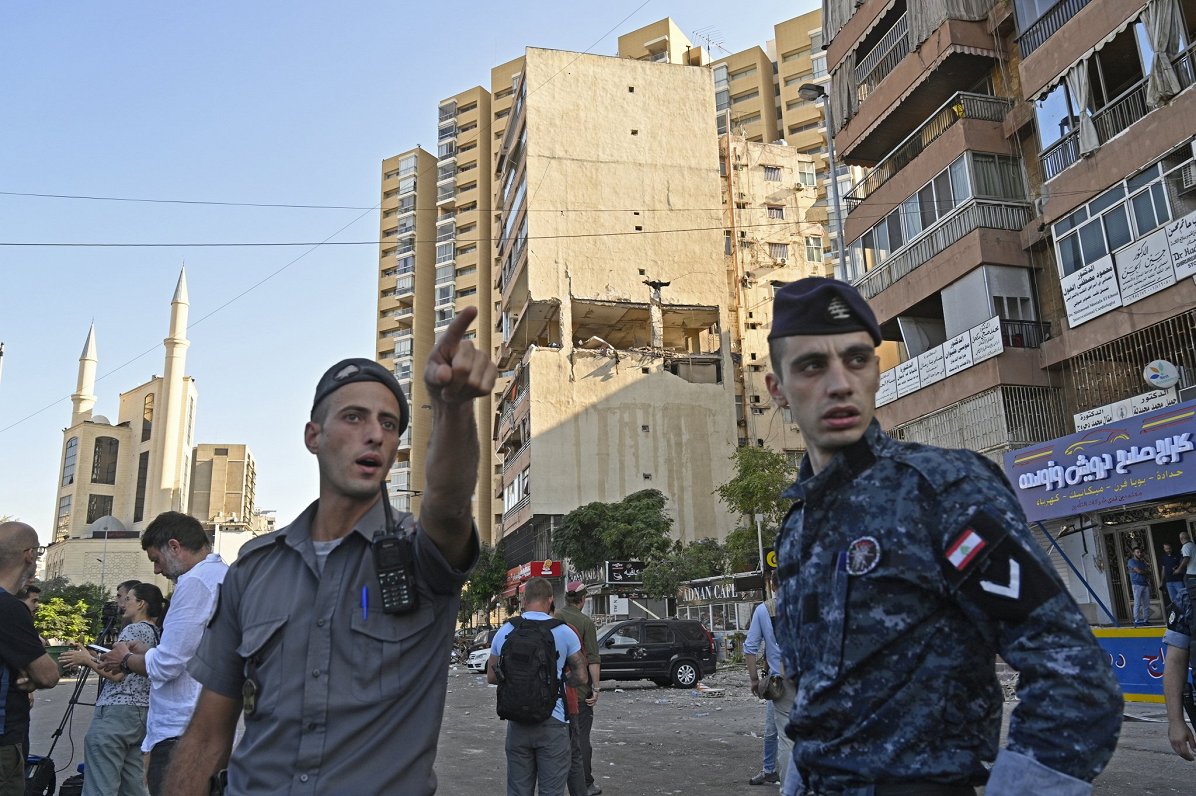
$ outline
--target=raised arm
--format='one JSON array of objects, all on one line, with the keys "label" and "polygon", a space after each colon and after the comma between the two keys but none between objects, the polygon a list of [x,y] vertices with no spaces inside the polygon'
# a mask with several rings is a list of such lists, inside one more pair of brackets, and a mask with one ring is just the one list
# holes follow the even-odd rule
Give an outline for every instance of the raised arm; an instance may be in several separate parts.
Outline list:
[{"label": "raised arm", "polygon": [[487,394],[493,389],[497,374],[496,365],[464,336],[477,314],[476,308],[467,308],[459,312],[439,339],[428,358],[424,376],[432,409],[433,419],[426,460],[426,479],[420,514],[420,525],[451,565],[460,569],[468,566],[471,560],[473,523],[471,501],[476,488],[479,451],[474,399]]}]

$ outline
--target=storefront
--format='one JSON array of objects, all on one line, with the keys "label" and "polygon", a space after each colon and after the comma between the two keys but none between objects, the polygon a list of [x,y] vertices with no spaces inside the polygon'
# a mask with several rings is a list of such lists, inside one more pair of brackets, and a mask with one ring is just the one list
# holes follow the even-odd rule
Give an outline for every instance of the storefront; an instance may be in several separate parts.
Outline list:
[{"label": "storefront", "polygon": [[[1159,565],[1164,542],[1179,552],[1179,533],[1196,531],[1196,400],[1117,419],[1072,435],[1005,454],[1005,470],[1027,516],[1068,588],[1092,624],[1115,626],[1095,632],[1109,653],[1129,698],[1160,699],[1163,650],[1159,642],[1163,627],[1165,590]],[[1133,548],[1141,545],[1152,579],[1151,628],[1120,629],[1132,619],[1132,596],[1126,564]]]},{"label": "storefront", "polygon": [[645,565],[642,561],[624,560],[620,561],[606,561],[601,565],[585,571],[571,572],[568,580],[581,582],[586,585],[588,598],[585,610],[593,617],[595,622],[600,625],[610,622],[634,618],[665,618],[673,615],[675,600],[650,597],[643,591],[642,573]]},{"label": "storefront", "polygon": [[716,637],[748,632],[754,607],[764,600],[762,575],[758,571],[696,580],[684,583],[679,591],[677,617],[700,620]]},{"label": "storefront", "polygon": [[505,587],[499,596],[506,602],[509,609],[508,613],[518,613],[518,604],[525,584],[531,579],[537,577],[546,578],[553,582],[553,588],[558,597],[564,593],[563,571],[562,562],[558,560],[547,559],[542,561],[532,561],[508,569]]}]

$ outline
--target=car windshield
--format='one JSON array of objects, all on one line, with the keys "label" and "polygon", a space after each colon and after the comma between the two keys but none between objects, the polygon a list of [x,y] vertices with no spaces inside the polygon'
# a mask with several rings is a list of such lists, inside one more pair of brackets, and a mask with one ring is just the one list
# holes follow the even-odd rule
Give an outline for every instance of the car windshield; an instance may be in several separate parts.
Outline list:
[{"label": "car windshield", "polygon": [[474,639],[474,643],[486,643],[489,639],[489,633],[492,631],[484,630],[476,635]]},{"label": "car windshield", "polygon": [[621,624],[622,622],[606,623],[597,629],[597,636],[599,640],[603,639],[608,634]]}]

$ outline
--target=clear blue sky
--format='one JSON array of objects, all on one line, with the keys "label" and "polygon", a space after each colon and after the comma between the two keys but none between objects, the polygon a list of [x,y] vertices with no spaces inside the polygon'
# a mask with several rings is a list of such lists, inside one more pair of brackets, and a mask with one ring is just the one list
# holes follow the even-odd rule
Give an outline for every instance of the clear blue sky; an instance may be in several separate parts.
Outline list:
[{"label": "clear blue sky", "polygon": [[[46,3],[26,0],[0,5],[0,191],[238,202],[372,206],[379,200],[380,160],[419,144],[435,152],[436,105],[441,98],[489,80],[489,68],[518,56],[529,45],[613,55],[618,35],[671,14],[686,33],[713,25],[729,52],[771,40],[773,24],[816,8],[817,1],[734,3],[697,1],[560,4],[553,2],[426,4],[352,1],[155,3],[138,0]],[[289,522],[316,494],[316,465],[301,443],[314,382],[326,367],[343,356],[373,356],[377,246],[325,246],[286,266],[309,249],[289,247],[50,248],[2,246],[0,250],[0,341],[7,346],[0,386],[0,513],[21,517],[50,539],[61,445],[88,323],[95,318],[99,354],[98,413],[116,420],[118,395],[161,372],[170,299],[181,262],[186,261],[191,301],[188,368],[199,389],[196,439],[201,442],[248,443],[258,460],[258,507],[278,510],[279,523]],[[333,241],[373,240],[379,227],[377,211],[230,207],[0,196],[0,242],[160,243],[321,241],[344,227]]]}]

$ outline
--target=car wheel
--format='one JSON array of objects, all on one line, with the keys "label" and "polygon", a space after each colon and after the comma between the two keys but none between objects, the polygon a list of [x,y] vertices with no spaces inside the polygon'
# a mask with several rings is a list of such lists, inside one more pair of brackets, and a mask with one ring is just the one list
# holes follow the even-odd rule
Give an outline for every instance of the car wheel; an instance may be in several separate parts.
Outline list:
[{"label": "car wheel", "polygon": [[699,679],[699,672],[695,663],[688,661],[681,661],[673,665],[671,679],[674,686],[678,688],[689,688],[694,686]]}]

